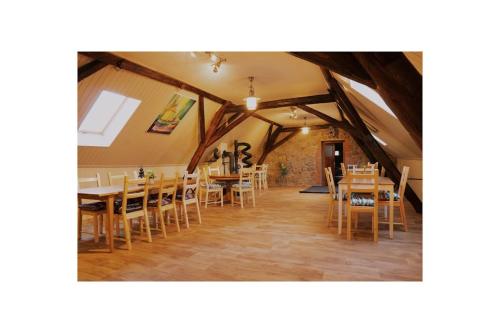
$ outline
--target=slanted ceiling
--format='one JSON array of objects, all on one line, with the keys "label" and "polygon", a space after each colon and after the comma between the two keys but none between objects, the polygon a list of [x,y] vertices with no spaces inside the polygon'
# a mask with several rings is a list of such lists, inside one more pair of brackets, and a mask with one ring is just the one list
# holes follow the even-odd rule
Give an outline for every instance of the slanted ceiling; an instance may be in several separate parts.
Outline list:
[{"label": "slanted ceiling", "polygon": [[[80,123],[102,90],[113,91],[143,101],[110,147],[78,147],[78,162],[80,167],[91,166],[123,166],[188,164],[199,143],[198,122],[198,103],[196,103],[177,127],[170,135],[147,133],[148,128],[175,92],[198,100],[197,95],[144,77],[127,71],[108,66],[78,83],[78,122]],[[223,52],[218,54],[228,60],[217,74],[211,72],[208,55],[197,51],[195,59],[187,52],[115,52],[120,56],[188,83],[237,104],[242,104],[248,92],[248,76],[252,75],[256,77],[254,86],[257,94],[263,101],[328,93],[327,86],[318,66],[285,53],[271,52]],[[377,130],[377,136],[389,144],[383,148],[396,158],[421,158],[421,153],[399,121],[357,92],[338,76],[343,84],[349,98],[366,122]],[[227,142],[231,148],[233,140],[252,144],[251,152],[256,161],[262,152],[269,123],[250,117],[207,149],[201,161],[206,161],[220,142]],[[290,107],[256,111],[261,115],[288,127],[302,126],[306,115],[308,125],[325,124],[325,121],[297,108],[298,119],[289,119]],[[310,106],[336,119],[341,119],[335,103],[324,103]],[[205,124],[207,128],[220,105],[205,98]],[[78,67],[92,61],[88,57],[78,55]]]}]

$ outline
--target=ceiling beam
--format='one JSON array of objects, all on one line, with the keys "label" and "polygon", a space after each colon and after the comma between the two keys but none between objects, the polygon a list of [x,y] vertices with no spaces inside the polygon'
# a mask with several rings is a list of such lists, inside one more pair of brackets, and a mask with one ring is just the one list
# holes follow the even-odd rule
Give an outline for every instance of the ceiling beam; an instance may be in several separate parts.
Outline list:
[{"label": "ceiling beam", "polygon": [[[380,145],[374,138],[355,108],[350,101],[339,83],[335,79],[327,68],[321,67],[321,70],[330,90],[334,95],[337,100],[337,103],[340,104],[353,123],[353,128],[348,131],[353,134],[357,132],[355,141],[360,140],[361,144],[360,146],[364,151],[368,150],[369,154],[366,155],[371,161],[372,163],[378,161],[386,170],[388,175],[394,182],[398,184],[401,178],[401,174],[392,160]],[[422,212],[422,203],[420,199],[413,190],[410,185],[406,187],[405,195],[418,213]]]},{"label": "ceiling beam", "polygon": [[354,55],[361,65],[369,74],[377,86],[377,91],[386,103],[394,113],[416,143],[422,150],[422,76],[409,61],[402,52],[355,52]]},{"label": "ceiling beam", "polygon": [[262,154],[257,163],[259,165],[263,163],[268,155],[273,149],[273,145],[275,144],[277,138],[281,132],[282,127],[278,127],[273,131],[273,125],[270,125],[267,134],[267,138],[263,153]]},{"label": "ceiling beam", "polygon": [[[294,106],[302,105],[307,104],[312,104],[329,103],[335,101],[330,94],[325,94],[323,95],[317,95],[300,97],[283,99],[279,100],[267,101],[258,103],[257,110],[269,109],[276,108]],[[247,111],[246,105],[239,105],[228,108],[227,113],[234,112],[242,112]]]},{"label": "ceiling beam", "polygon": [[288,52],[292,55],[312,63],[329,69],[345,77],[366,85],[374,89],[377,87],[375,83],[369,74],[358,61],[356,57],[350,52]]},{"label": "ceiling beam", "polygon": [[282,125],[267,118],[261,115],[253,112],[251,116],[258,119],[266,122],[272,125],[279,126],[277,127],[282,127]]},{"label": "ceiling beam", "polygon": [[330,124],[335,126],[338,127],[344,128],[346,124],[345,123],[340,121],[321,112],[306,105],[298,105],[300,106],[296,106],[304,111],[314,115],[317,117],[326,121]]},{"label": "ceiling beam", "polygon": [[[322,124],[321,125],[317,125],[307,126],[312,130],[327,129],[333,126],[334,125],[328,124]],[[299,131],[302,127],[302,126],[300,127],[286,127],[281,130],[283,132],[288,132]]]},{"label": "ceiling beam", "polygon": [[201,89],[167,75],[120,57],[108,52],[78,52],[81,54],[102,62],[137,74],[184,90],[189,91],[209,99],[220,104],[225,104],[226,100]]},{"label": "ceiling beam", "polygon": [[224,115],[225,110],[230,104],[230,102],[227,102],[219,108],[213,117],[211,121],[208,129],[205,134],[205,141],[200,142],[188,165],[187,169],[189,173],[192,173],[196,168],[207,147],[209,146],[208,142],[215,133],[217,127],[222,119]]},{"label": "ceiling beam", "polygon": [[78,68],[78,82],[88,77],[107,66],[107,64],[103,62],[96,60],[94,60]]},{"label": "ceiling beam", "polygon": [[208,138],[208,142],[207,146],[211,145],[228,133],[233,129],[251,116],[255,111],[251,111],[246,113],[242,113],[232,121],[230,122],[226,125],[225,124],[219,127],[212,137],[209,140]]},{"label": "ceiling beam", "polygon": [[199,96],[198,101],[198,115],[199,131],[200,143],[205,141],[205,114],[204,109],[205,111],[204,104],[204,98],[203,96]]}]

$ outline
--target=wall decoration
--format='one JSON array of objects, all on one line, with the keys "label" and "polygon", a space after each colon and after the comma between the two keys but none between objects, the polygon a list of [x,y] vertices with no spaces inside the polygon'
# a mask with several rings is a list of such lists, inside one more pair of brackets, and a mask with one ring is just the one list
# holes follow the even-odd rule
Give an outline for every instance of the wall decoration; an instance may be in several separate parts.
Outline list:
[{"label": "wall decoration", "polygon": [[148,130],[148,132],[164,134],[171,134],[176,127],[179,123],[184,117],[194,104],[197,101],[185,96],[180,95],[176,93],[172,97],[162,113],[158,116]]}]

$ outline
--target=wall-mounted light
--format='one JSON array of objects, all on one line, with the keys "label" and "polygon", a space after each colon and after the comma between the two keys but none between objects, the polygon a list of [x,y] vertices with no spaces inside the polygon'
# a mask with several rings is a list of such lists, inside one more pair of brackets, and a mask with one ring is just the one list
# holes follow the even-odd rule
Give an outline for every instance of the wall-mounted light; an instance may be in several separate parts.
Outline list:
[{"label": "wall-mounted light", "polygon": [[307,118],[308,117],[304,116],[304,125],[301,129],[302,134],[306,135],[309,134],[310,130],[310,127],[307,126]]},{"label": "wall-mounted light", "polygon": [[256,98],[253,86],[253,82],[254,78],[252,75],[251,77],[249,77],[250,84],[249,91],[249,96],[244,99],[245,103],[246,101],[246,106],[248,110],[255,110],[257,109],[258,101],[261,99],[257,97]]}]

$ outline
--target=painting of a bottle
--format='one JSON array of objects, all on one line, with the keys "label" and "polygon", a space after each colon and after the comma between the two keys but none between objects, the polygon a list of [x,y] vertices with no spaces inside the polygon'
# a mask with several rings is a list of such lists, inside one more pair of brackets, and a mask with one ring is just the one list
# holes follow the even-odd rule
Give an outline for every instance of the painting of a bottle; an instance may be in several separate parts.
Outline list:
[{"label": "painting of a bottle", "polygon": [[170,134],[184,117],[194,104],[196,101],[193,99],[178,94],[174,94],[167,105],[164,110],[155,120],[149,129],[148,132],[167,134]]}]

